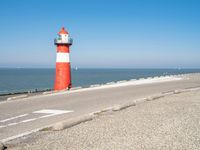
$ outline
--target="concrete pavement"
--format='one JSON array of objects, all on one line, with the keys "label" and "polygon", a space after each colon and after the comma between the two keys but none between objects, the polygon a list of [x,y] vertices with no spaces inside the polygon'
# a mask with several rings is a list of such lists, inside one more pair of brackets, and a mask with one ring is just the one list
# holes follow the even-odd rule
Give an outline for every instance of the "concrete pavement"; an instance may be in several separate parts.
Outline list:
[{"label": "concrete pavement", "polygon": [[83,123],[71,128],[57,132],[39,132],[21,141],[16,143],[16,145],[8,145],[9,149],[18,150],[22,149],[27,150],[53,150],[57,149],[62,150],[113,150],[181,150],[200,150],[200,128],[199,124],[200,120],[200,90],[195,90],[166,96],[156,100],[147,102],[116,112],[100,116],[91,121]]},{"label": "concrete pavement", "polygon": [[104,109],[111,106],[128,102],[134,99],[141,98],[160,93],[170,91],[177,89],[181,89],[195,87],[200,87],[200,74],[190,74],[181,76],[184,79],[174,81],[162,82],[147,84],[133,85],[118,87],[104,88],[93,90],[88,90],[77,92],[66,92],[59,94],[31,97],[27,99],[23,99],[19,100],[3,102],[0,103],[0,141],[5,142],[14,138],[19,137],[25,134],[28,134],[51,124],[67,119],[75,117],[93,112]]}]

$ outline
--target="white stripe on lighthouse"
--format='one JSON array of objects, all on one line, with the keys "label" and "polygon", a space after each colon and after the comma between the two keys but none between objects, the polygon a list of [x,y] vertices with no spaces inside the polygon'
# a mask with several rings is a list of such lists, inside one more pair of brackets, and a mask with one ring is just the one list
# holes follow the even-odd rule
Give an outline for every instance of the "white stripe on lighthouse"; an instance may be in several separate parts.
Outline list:
[{"label": "white stripe on lighthouse", "polygon": [[61,52],[57,53],[56,63],[57,62],[62,62],[60,63],[65,62],[70,62],[69,57],[69,53],[62,53]]}]

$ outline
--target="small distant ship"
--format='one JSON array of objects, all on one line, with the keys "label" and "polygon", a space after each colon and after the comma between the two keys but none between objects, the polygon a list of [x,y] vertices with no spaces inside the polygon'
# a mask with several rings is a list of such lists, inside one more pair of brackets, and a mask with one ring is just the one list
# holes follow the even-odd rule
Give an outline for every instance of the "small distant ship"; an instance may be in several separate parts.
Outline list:
[{"label": "small distant ship", "polygon": [[78,70],[78,67],[76,65],[75,70]]}]

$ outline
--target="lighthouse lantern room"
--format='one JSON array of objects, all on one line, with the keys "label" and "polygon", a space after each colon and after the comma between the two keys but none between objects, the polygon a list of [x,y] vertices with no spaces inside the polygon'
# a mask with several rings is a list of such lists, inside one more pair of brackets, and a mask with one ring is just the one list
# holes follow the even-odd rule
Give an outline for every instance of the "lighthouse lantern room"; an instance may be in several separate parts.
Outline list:
[{"label": "lighthouse lantern room", "polygon": [[65,44],[72,45],[73,40],[72,39],[69,35],[67,31],[66,32],[64,28],[63,27],[59,33],[58,33],[57,37],[54,41],[55,45],[61,44]]}]

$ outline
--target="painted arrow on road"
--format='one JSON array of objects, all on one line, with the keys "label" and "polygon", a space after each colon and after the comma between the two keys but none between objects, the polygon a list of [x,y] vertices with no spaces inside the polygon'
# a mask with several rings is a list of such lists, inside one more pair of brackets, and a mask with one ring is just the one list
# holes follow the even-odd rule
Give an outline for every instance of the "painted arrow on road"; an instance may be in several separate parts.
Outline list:
[{"label": "painted arrow on road", "polygon": [[24,114],[9,118],[2,120],[0,120],[0,123],[4,123],[15,120],[16,119],[22,118],[32,114],[46,114],[39,117],[32,118],[23,120],[19,122],[15,122],[9,123],[5,125],[0,125],[0,129],[3,128],[12,126],[17,125],[23,123],[25,123],[33,121],[44,118],[55,116],[68,113],[73,112],[73,110],[63,110],[48,109],[44,109],[36,111],[35,111],[31,113]]}]

